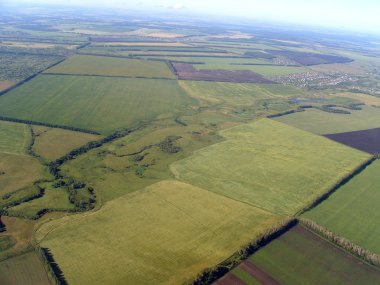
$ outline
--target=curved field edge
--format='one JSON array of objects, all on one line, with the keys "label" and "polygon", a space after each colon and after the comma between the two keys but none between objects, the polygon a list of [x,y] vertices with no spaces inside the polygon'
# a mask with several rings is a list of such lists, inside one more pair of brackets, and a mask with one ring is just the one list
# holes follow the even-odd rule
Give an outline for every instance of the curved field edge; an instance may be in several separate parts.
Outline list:
[{"label": "curved field edge", "polygon": [[[256,208],[178,181],[169,180],[159,182],[137,192],[129,194],[106,203],[101,209],[95,212],[63,218],[44,225],[36,232],[36,240],[42,246],[50,249],[55,259],[60,266],[69,284],[100,284],[124,281],[133,284],[176,284],[190,280],[206,267],[211,267],[221,262],[238,250],[241,246],[253,240],[283,218]],[[98,270],[93,270],[95,263]]]},{"label": "curved field edge", "polygon": [[307,206],[320,196],[327,192],[366,161],[370,159],[369,155],[331,141],[327,139],[269,119],[262,119],[251,123],[235,127],[219,132],[226,140],[197,151],[191,156],[172,164],[171,169],[177,179],[196,186],[263,209],[278,214],[292,215]]}]

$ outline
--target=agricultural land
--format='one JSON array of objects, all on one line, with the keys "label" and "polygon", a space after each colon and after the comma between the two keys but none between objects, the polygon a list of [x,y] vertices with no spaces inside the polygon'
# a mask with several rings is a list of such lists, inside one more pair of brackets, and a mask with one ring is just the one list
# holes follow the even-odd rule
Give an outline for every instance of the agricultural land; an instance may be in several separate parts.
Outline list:
[{"label": "agricultural land", "polygon": [[[189,280],[204,267],[220,262],[239,248],[240,244],[245,244],[279,218],[267,212],[184,183],[169,180],[157,183],[139,192],[124,196],[107,203],[102,209],[93,214],[59,220],[53,224],[48,224],[40,229],[37,237],[44,246],[50,248],[63,271],[68,282],[74,284],[92,284],[117,283],[121,281],[133,284],[177,284]],[[95,272],[90,268],[99,266],[103,269]],[[93,250],[94,245],[98,247],[97,254]],[[120,251],[126,252],[122,258],[119,254]],[[79,240],[88,240],[84,245]]]},{"label": "agricultural land", "polygon": [[76,55],[61,63],[45,71],[45,73],[61,74],[84,75],[114,76],[129,77],[164,78],[175,79],[174,75],[169,68],[165,62],[140,60],[136,59],[117,58],[85,55]]},{"label": "agricultural land", "polygon": [[[177,179],[234,199],[280,214],[293,214],[334,185],[370,156],[322,138],[268,119],[264,119],[253,123],[228,129],[220,133],[226,140],[196,152],[193,156],[174,163],[171,168]],[[314,153],[320,154],[316,157]]]},{"label": "agricultural land", "polygon": [[337,248],[325,240],[299,225],[297,225],[286,233],[271,243],[264,247],[251,257],[236,268],[229,274],[215,284],[221,285],[234,284],[323,284],[359,284],[363,282],[367,284],[380,284],[380,271]]},{"label": "agricultural land", "polygon": [[371,36],[307,30],[267,25],[223,24],[169,16],[135,14],[123,11],[89,10],[77,11],[50,6],[43,9],[9,8],[6,4],[0,13],[0,284],[62,285],[133,284],[241,285],[246,284],[380,284],[379,172],[380,134],[380,40]]},{"label": "agricultural land", "polygon": [[50,283],[49,279],[47,278],[45,270],[40,260],[37,255],[32,252],[25,254],[0,262],[0,280],[1,284],[18,285],[18,284],[33,285],[49,285]]},{"label": "agricultural land", "polygon": [[[176,81],[157,79],[104,78],[93,76],[78,76],[40,75],[40,76],[1,97],[0,114],[7,117],[59,125],[70,126],[101,132],[106,134],[123,127],[132,127],[142,121],[151,120],[162,114],[171,113],[182,106],[194,102],[182,90]],[[156,94],[153,98],[150,94]],[[21,101],[21,104],[14,104]]]},{"label": "agricultural land", "polygon": [[380,229],[377,222],[379,218],[376,204],[377,205],[380,198],[379,185],[379,179],[378,172],[380,168],[380,161],[375,161],[354,178],[344,185],[329,198],[315,208],[305,213],[304,217],[314,220],[321,225],[359,245],[380,255],[380,247],[377,237],[379,234]]},{"label": "agricultural land", "polygon": [[281,117],[275,118],[275,120],[291,125],[304,130],[318,134],[328,134],[339,133],[363,130],[380,127],[380,109],[370,106],[364,106],[359,110],[349,110],[350,114],[331,113],[316,109],[309,109],[303,112],[299,112]]},{"label": "agricultural land", "polygon": [[33,126],[33,130],[35,138],[33,146],[33,151],[37,154],[50,161],[57,159],[67,153],[71,150],[81,146],[89,142],[94,141],[99,139],[99,136],[91,134],[80,132],[76,132],[62,129],[45,127],[43,126]]}]

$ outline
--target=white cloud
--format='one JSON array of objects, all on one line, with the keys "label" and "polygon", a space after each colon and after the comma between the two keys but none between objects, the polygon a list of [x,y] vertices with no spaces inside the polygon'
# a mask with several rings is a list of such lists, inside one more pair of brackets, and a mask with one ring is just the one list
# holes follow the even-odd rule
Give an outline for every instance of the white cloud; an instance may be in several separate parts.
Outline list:
[{"label": "white cloud", "polygon": [[180,3],[176,3],[178,4],[174,4],[168,7],[171,9],[178,10],[186,8],[185,7],[185,5]]}]

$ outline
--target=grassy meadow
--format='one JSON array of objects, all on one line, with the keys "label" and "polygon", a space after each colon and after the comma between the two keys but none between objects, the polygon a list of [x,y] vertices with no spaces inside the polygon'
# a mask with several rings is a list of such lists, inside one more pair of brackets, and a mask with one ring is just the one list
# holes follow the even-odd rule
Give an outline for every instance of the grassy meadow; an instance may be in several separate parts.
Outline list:
[{"label": "grassy meadow", "polygon": [[27,125],[3,121],[0,121],[0,153],[21,154],[25,154],[27,146],[31,139],[31,133]]},{"label": "grassy meadow", "polygon": [[215,82],[189,81],[180,81],[180,84],[185,91],[192,97],[199,100],[205,104],[219,105],[224,104],[230,106],[247,106],[252,105],[261,100],[269,100],[286,99],[296,95],[301,96],[303,95],[302,91],[289,86],[284,86],[276,84],[263,84],[241,83]]},{"label": "grassy meadow", "polygon": [[45,270],[39,258],[35,252],[30,252],[25,254],[14,257],[0,262],[0,284],[13,285],[50,285],[50,283]]},{"label": "grassy meadow", "polygon": [[338,133],[362,130],[380,127],[380,109],[369,106],[361,106],[362,110],[349,110],[352,114],[344,114],[330,113],[314,109],[309,109],[303,112],[299,112],[276,118],[274,120],[291,125],[298,128],[317,134],[327,134]]},{"label": "grassy meadow", "polygon": [[368,105],[372,106],[376,106],[380,107],[380,98],[371,95],[359,93],[343,92],[339,93],[335,93],[332,95],[339,97],[352,99],[360,101]]},{"label": "grassy meadow", "polygon": [[57,188],[48,187],[45,191],[44,195],[40,198],[29,201],[13,207],[7,209],[7,212],[12,216],[30,217],[34,217],[41,211],[46,209],[54,211],[67,211],[72,210],[76,207],[69,201],[69,196],[68,192],[63,189]]},{"label": "grassy meadow", "polygon": [[370,157],[369,155],[336,143],[322,137],[314,135],[287,125],[267,119],[263,119],[252,123],[235,127],[219,132],[226,140],[195,152],[192,156],[173,163],[171,169],[177,179],[196,186],[267,210],[279,214],[292,215],[322,194],[332,188],[335,184]]},{"label": "grassy meadow", "polygon": [[242,64],[262,64],[271,65],[272,63],[268,61],[262,59],[252,58],[228,57],[201,57],[193,56],[189,57],[173,56],[162,56],[158,57],[152,56],[143,56],[143,58],[150,59],[168,60],[186,62],[196,64],[193,66],[199,69],[221,69],[230,70],[235,68],[239,69],[250,68]]},{"label": "grassy meadow", "polygon": [[214,63],[208,64],[209,63],[202,64],[198,64],[194,65],[196,69],[205,69],[207,70],[212,69],[235,70],[249,70],[265,76],[286,75],[307,72],[307,69],[303,67],[285,66],[279,66],[271,65],[266,62],[262,63],[263,64],[269,64],[267,65],[256,65],[222,64],[212,64]]},{"label": "grassy meadow", "polygon": [[21,119],[76,127],[93,130],[106,134],[123,127],[130,127],[142,121],[152,120],[161,114],[170,114],[182,107],[195,101],[186,95],[175,80],[169,80],[89,77],[41,75],[0,98],[0,115]]},{"label": "grassy meadow", "polygon": [[[221,140],[219,137],[209,130],[197,125],[180,126],[166,121],[161,124],[155,123],[144,129],[134,132],[127,136],[105,145],[100,148],[91,151],[65,164],[61,169],[65,175],[71,176],[92,186],[96,189],[97,199],[102,203],[135,191],[164,179],[172,179],[173,175],[170,170],[169,166],[173,162],[191,155],[193,151],[209,145]],[[174,153],[170,148],[166,149],[162,147],[162,142],[171,137],[178,137],[172,144],[175,148],[180,147]]]},{"label": "grassy meadow", "polygon": [[80,132],[76,132],[62,129],[52,128],[41,126],[33,126],[33,130],[36,136],[35,141],[33,147],[33,151],[44,158],[50,161],[54,160],[64,155],[73,149],[81,146],[91,141],[97,140],[101,137],[99,136]]},{"label": "grassy meadow", "polygon": [[35,181],[39,179],[45,178],[47,175],[43,166],[39,163],[37,159],[24,155],[18,155],[2,153],[0,155],[0,195],[4,195],[29,186]]},{"label": "grassy meadow", "polygon": [[[36,236],[43,246],[51,249],[55,259],[60,266],[69,284],[180,284],[196,276],[199,271],[222,261],[246,243],[252,240],[269,225],[279,220],[279,218],[267,212],[184,183],[171,180],[166,180],[155,184],[145,189],[108,202],[99,210],[95,212],[67,217],[42,226]],[[96,266],[97,270],[92,270]]]},{"label": "grassy meadow", "polygon": [[76,55],[69,58],[63,62],[45,71],[47,73],[51,73],[81,75],[130,76],[133,77],[145,77],[164,78],[175,79],[175,75],[170,70],[166,63],[157,61],[151,61],[136,59],[119,58],[84,55]]},{"label": "grassy meadow", "polygon": [[380,255],[380,226],[378,222],[380,218],[380,214],[378,210],[378,206],[380,202],[380,179],[379,175],[380,167],[380,161],[376,160],[362,172],[340,188],[326,200],[313,209],[305,213],[304,217],[310,219],[327,228],[337,234],[346,238],[352,242],[377,254]]},{"label": "grassy meadow", "polygon": [[[257,267],[276,280],[279,284],[288,285],[299,285],[308,284],[312,285],[323,284],[339,285],[344,284],[348,285],[363,284],[380,284],[380,272],[377,268],[370,266],[349,254],[337,248],[333,245],[317,236],[301,226],[296,226],[251,256],[247,261]],[[238,270],[234,269],[231,273],[239,276],[240,274]]]}]

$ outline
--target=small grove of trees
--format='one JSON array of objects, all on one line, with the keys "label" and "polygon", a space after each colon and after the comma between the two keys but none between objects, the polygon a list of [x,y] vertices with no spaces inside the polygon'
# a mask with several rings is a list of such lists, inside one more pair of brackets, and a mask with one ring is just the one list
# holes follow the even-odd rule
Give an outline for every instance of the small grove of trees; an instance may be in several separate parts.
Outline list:
[{"label": "small grove of trees", "polygon": [[346,239],[332,232],[312,221],[307,219],[300,219],[300,223],[312,231],[316,233],[331,242],[345,250],[353,254],[371,264],[376,266],[380,266],[380,257],[377,255],[367,250],[362,248]]},{"label": "small grove of trees", "polygon": [[178,146],[176,146],[175,147],[174,142],[182,138],[181,136],[168,136],[161,142],[156,145],[161,149],[161,151],[168,153],[176,153],[180,151],[182,149]]}]

